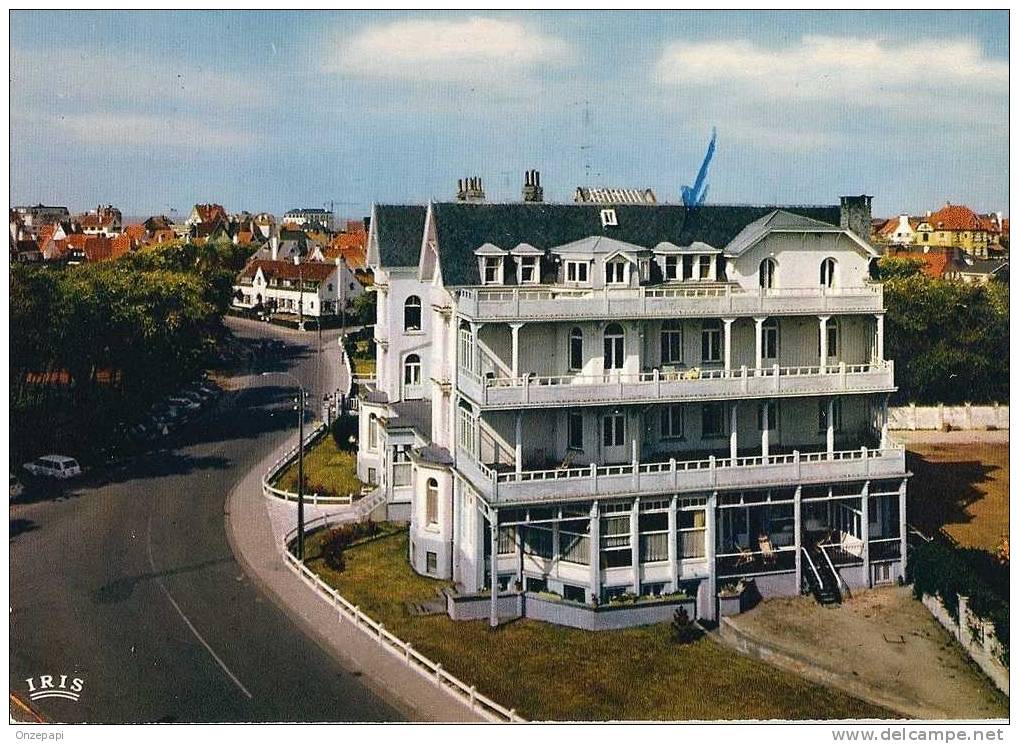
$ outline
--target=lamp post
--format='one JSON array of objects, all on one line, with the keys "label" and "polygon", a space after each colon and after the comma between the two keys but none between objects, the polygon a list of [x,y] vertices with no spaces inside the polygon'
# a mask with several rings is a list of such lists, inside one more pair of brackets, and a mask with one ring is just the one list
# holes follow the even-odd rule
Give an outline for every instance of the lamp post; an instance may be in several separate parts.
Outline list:
[{"label": "lamp post", "polygon": [[303,477],[304,473],[303,464],[304,438],[304,411],[306,396],[305,390],[298,379],[292,374],[288,372],[262,372],[262,377],[275,375],[284,376],[290,378],[299,391],[298,411],[299,415],[299,452],[298,495],[297,521],[298,543],[297,556],[300,562],[304,562],[304,498]]},{"label": "lamp post", "polygon": [[293,259],[294,263],[297,267],[298,273],[298,288],[299,294],[298,303],[299,317],[298,330],[304,332],[303,307],[303,296],[304,292],[303,279],[303,268],[301,263],[299,254],[295,254]]}]

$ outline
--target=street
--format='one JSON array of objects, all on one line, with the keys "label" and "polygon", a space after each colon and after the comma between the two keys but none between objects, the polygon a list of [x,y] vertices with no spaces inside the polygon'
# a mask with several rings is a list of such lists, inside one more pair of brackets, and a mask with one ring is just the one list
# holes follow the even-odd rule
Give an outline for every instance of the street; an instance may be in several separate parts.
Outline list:
[{"label": "street", "polygon": [[[245,386],[225,396],[220,408],[184,428],[167,450],[149,454],[111,473],[91,472],[65,490],[56,486],[35,487],[10,508],[10,690],[27,702],[30,679],[46,675],[83,678],[80,702],[54,696],[30,703],[49,720],[67,722],[399,721],[402,715],[363,685],[358,670],[344,670],[253,585],[236,561],[225,536],[225,496],[253,465],[278,446],[296,427],[292,381],[281,375],[260,377],[260,370],[291,372],[308,388],[309,415],[318,415],[323,389],[330,393],[329,371],[340,367],[318,362],[316,333],[299,334],[265,324],[229,319],[228,324],[241,339],[280,338],[288,345],[280,356],[238,378]],[[323,332],[324,351],[338,359],[337,331]]]}]

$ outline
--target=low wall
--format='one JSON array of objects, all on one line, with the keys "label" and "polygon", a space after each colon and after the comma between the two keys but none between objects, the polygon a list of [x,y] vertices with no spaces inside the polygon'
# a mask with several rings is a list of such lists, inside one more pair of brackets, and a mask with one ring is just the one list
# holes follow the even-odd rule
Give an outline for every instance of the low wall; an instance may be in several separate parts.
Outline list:
[{"label": "low wall", "polygon": [[[678,607],[684,607],[692,621],[696,616],[696,600],[692,598],[642,602],[635,604],[609,604],[596,607],[541,596],[534,593],[505,592],[497,597],[497,611],[500,621],[522,617],[590,631],[613,630],[671,621]],[[447,612],[452,620],[487,620],[490,616],[490,594],[458,595],[447,593]]]},{"label": "low wall", "polygon": [[960,644],[971,658],[978,666],[1004,694],[1009,695],[1009,669],[998,660],[997,655],[1001,652],[1001,647],[994,633],[993,625],[975,616],[968,608],[968,597],[959,596],[959,620],[953,619],[939,597],[924,594],[922,601],[924,605],[938,621]]},{"label": "low wall", "polygon": [[943,430],[947,428],[967,430],[1009,429],[1009,406],[994,403],[987,405],[948,405],[918,406],[913,404],[889,408],[889,428],[895,430]]}]

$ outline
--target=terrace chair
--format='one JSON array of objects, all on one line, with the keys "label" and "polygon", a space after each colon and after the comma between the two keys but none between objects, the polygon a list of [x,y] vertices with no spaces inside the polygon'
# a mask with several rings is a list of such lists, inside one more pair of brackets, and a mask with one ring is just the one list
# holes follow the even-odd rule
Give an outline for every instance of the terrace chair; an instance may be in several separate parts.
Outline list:
[{"label": "terrace chair", "polygon": [[770,538],[767,534],[762,534],[757,538],[763,561],[767,565],[773,565],[776,561],[776,553]]},{"label": "terrace chair", "polygon": [[734,548],[738,555],[737,556],[735,564],[738,567],[751,564],[753,563],[754,559],[753,553],[748,548],[743,546],[738,543],[734,543]]},{"label": "terrace chair", "polygon": [[576,453],[574,450],[567,450],[567,451],[562,461],[557,468],[557,470],[565,470],[569,469],[572,465],[573,459]]}]

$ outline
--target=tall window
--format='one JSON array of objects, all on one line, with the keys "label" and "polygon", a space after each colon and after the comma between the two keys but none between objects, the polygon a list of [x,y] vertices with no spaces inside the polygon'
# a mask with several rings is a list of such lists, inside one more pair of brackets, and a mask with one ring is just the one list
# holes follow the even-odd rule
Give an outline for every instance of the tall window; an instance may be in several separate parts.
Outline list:
[{"label": "tall window", "polygon": [[376,450],[378,446],[378,419],[376,414],[372,413],[369,417],[368,424],[368,448],[371,450]]},{"label": "tall window", "polygon": [[680,438],[684,436],[683,406],[679,404],[674,404],[662,408],[661,415],[661,435],[663,439],[676,438]]},{"label": "tall window", "polygon": [[533,284],[538,283],[539,276],[537,268],[538,264],[538,260],[537,256],[524,256],[519,258],[519,284]]},{"label": "tall window", "polygon": [[566,261],[566,281],[569,283],[588,283],[588,263],[581,261]]},{"label": "tall window", "polygon": [[581,564],[588,564],[590,552],[590,519],[579,519],[577,520],[564,520],[559,523],[559,549],[561,560]]},{"label": "tall window", "polygon": [[823,288],[831,288],[835,286],[836,280],[836,274],[837,264],[834,258],[829,257],[824,259],[820,265],[820,283]]},{"label": "tall window", "polygon": [[611,414],[603,417],[603,447],[619,447],[624,445],[625,439],[625,418],[623,414]]},{"label": "tall window", "polygon": [[675,281],[681,279],[681,256],[670,255],[665,257],[665,269],[664,273],[666,281]]},{"label": "tall window", "polygon": [[777,319],[770,318],[764,322],[762,332],[762,355],[764,359],[775,360],[779,357],[779,328]]},{"label": "tall window", "polygon": [[698,276],[700,280],[709,280],[710,275],[712,256],[708,255],[703,255],[698,257]]},{"label": "tall window", "polygon": [[404,384],[410,386],[421,385],[421,364],[420,357],[416,354],[407,355],[404,365]]},{"label": "tall window", "polygon": [[775,261],[769,257],[761,261],[759,268],[759,283],[762,288],[766,289],[770,289],[774,287],[775,276],[777,266]]},{"label": "tall window", "polygon": [[502,284],[503,257],[499,256],[487,256],[483,258],[483,284]]},{"label": "tall window", "polygon": [[438,484],[436,479],[432,478],[427,480],[426,489],[426,524],[430,525],[434,525],[438,523]]},{"label": "tall window", "polygon": [[701,413],[702,419],[702,438],[713,438],[726,436],[726,413],[725,404],[720,402],[703,404]]},{"label": "tall window", "polygon": [[681,558],[700,558],[705,556],[706,513],[703,508],[685,508],[677,513],[679,553]]},{"label": "tall window", "polygon": [[601,565],[604,568],[630,566],[632,561],[630,542],[630,514],[606,516],[600,520],[601,542]]},{"label": "tall window", "polygon": [[611,370],[618,370],[623,368],[624,360],[624,337],[622,328],[619,324],[613,323],[606,327],[604,337],[604,368],[606,371]]},{"label": "tall window", "polygon": [[582,451],[584,444],[583,419],[583,415],[579,413],[570,413],[568,416],[568,448]]},{"label": "tall window", "polygon": [[646,512],[642,509],[638,519],[638,526],[640,545],[640,562],[656,562],[668,560],[668,542],[669,544],[667,502],[664,502],[664,509],[658,508],[650,512]]},{"label": "tall window", "polygon": [[765,427],[764,425],[765,411],[767,414],[767,430],[772,431],[777,430],[778,414],[777,402],[773,401],[766,401],[759,405],[757,414],[758,420],[758,430],[763,431]]},{"label": "tall window", "polygon": [[420,297],[412,295],[405,300],[404,315],[404,331],[420,331],[422,327],[421,323],[422,313],[422,307]]},{"label": "tall window", "polygon": [[[839,338],[838,322],[831,318],[826,325],[826,357],[829,361],[838,355]],[[820,339],[819,337],[818,350],[820,356]]]},{"label": "tall window", "polygon": [[411,462],[407,449],[408,445],[399,445],[393,449],[393,486],[407,486],[411,485],[411,474],[412,469]]},{"label": "tall window", "polygon": [[625,262],[621,260],[616,260],[605,263],[605,278],[606,284],[621,284],[625,283]]},{"label": "tall window", "polygon": [[720,320],[704,320],[702,327],[702,351],[701,356],[703,362],[716,362],[721,361],[722,350],[722,332]]},{"label": "tall window", "polygon": [[574,371],[578,371],[582,369],[584,365],[583,352],[583,335],[582,330],[578,327],[574,327],[570,333],[569,359],[570,369]]},{"label": "tall window", "polygon": [[661,335],[661,360],[663,364],[674,364],[683,362],[682,325],[679,320],[665,320],[662,326]]}]

